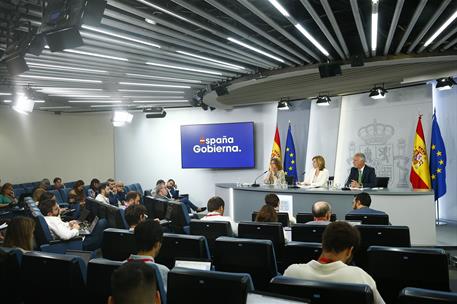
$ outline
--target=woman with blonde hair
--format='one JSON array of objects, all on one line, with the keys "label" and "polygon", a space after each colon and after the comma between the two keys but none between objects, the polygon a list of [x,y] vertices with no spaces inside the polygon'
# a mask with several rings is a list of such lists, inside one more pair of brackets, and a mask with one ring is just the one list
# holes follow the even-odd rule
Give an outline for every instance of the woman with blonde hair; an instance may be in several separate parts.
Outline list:
[{"label": "woman with blonde hair", "polygon": [[33,250],[33,239],[35,226],[35,222],[31,218],[20,216],[12,218],[8,225],[3,246],[4,247],[14,248],[18,248],[24,251],[29,251]]},{"label": "woman with blonde hair", "polygon": [[281,185],[286,183],[285,177],[285,173],[283,170],[282,165],[279,159],[277,158],[271,158],[268,173],[264,180],[264,183],[267,184],[275,185],[279,184]]},{"label": "woman with blonde hair", "polygon": [[306,173],[305,179],[303,183],[304,185],[318,187],[323,187],[326,185],[329,178],[329,173],[327,169],[325,167],[325,160],[322,156],[318,155],[312,158],[313,169],[307,174]]}]

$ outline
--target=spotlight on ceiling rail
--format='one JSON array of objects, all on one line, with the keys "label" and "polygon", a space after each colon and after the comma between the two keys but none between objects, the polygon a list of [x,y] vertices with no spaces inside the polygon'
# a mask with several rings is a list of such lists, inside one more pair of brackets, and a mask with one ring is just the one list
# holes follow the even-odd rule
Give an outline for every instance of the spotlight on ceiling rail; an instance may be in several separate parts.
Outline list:
[{"label": "spotlight on ceiling rail", "polygon": [[373,99],[381,99],[385,98],[388,91],[383,87],[377,86],[375,86],[370,90],[369,97]]}]

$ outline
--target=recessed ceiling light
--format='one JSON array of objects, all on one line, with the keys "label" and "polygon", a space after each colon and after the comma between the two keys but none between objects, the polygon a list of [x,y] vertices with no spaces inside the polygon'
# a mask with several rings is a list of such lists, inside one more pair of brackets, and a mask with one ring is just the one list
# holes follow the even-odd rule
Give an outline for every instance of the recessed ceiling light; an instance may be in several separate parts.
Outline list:
[{"label": "recessed ceiling light", "polygon": [[158,87],[162,87],[179,88],[191,88],[190,86],[172,85],[159,84],[143,83],[122,82],[119,82],[120,85],[124,85],[139,86],[145,86]]},{"label": "recessed ceiling light", "polygon": [[154,66],[170,68],[175,69],[183,70],[187,71],[191,71],[208,74],[217,75],[222,75],[222,73],[214,71],[208,70],[199,69],[193,68],[189,68],[180,66],[176,66],[172,65],[162,64],[151,62],[146,62],[146,64]]},{"label": "recessed ceiling light", "polygon": [[64,52],[73,53],[78,54],[85,55],[102,58],[117,60],[122,61],[128,61],[128,59],[126,58],[119,57],[107,55],[100,54],[91,52],[87,52],[73,49],[65,49]]},{"label": "recessed ceiling light", "polygon": [[290,16],[286,9],[276,0],[269,0],[270,3],[282,14],[286,17],[288,17]]},{"label": "recessed ceiling light", "polygon": [[13,101],[11,100],[3,100],[4,103],[10,103]]},{"label": "recessed ceiling light", "polygon": [[0,96],[11,96],[12,94],[13,93],[4,92],[0,92]]},{"label": "recessed ceiling light", "polygon": [[23,75],[19,75],[19,77],[26,78],[39,79],[48,80],[63,81],[74,82],[93,83],[102,83],[102,81],[98,80],[79,79],[73,78],[54,77],[46,76],[27,75],[21,74]]},{"label": "recessed ceiling light", "polygon": [[51,106],[47,107],[40,107],[39,109],[47,110],[48,109],[69,109],[73,107],[70,106]]},{"label": "recessed ceiling light", "polygon": [[40,67],[52,69],[63,70],[81,71],[84,72],[103,73],[108,73],[107,71],[101,70],[89,69],[72,67],[68,66],[61,66],[45,64],[35,63],[31,62],[27,62],[28,65],[32,67]]},{"label": "recessed ceiling light", "polygon": [[74,103],[120,103],[123,101],[117,100],[85,100],[71,100],[67,102]]},{"label": "recessed ceiling light", "polygon": [[273,59],[280,62],[284,63],[284,60],[280,58],[269,53],[263,51],[257,48],[247,44],[239,40],[235,39],[231,37],[226,38],[230,41],[249,49],[256,52]]},{"label": "recessed ceiling light", "polygon": [[146,18],[145,17],[145,22],[150,23],[148,24],[156,25],[157,23],[153,20]]},{"label": "recessed ceiling light", "polygon": [[457,11],[455,11],[451,16],[436,32],[425,42],[424,46],[426,47],[432,43],[436,38],[438,36],[457,18]]},{"label": "recessed ceiling light", "polygon": [[122,92],[130,92],[135,93],[133,92],[144,93],[164,93],[162,94],[168,93],[173,94],[186,93],[183,91],[164,91],[148,90],[144,90],[126,89],[120,89],[117,91]]},{"label": "recessed ceiling light", "polygon": [[127,73],[126,75],[130,76],[139,77],[152,78],[154,79],[167,80],[181,82],[198,83],[202,83],[201,81],[197,80],[182,79],[180,78],[166,77],[149,75],[139,74]]},{"label": "recessed ceiling light", "polygon": [[184,103],[189,101],[187,100],[145,100],[135,100],[134,103]]},{"label": "recessed ceiling light", "polygon": [[119,38],[138,43],[154,47],[159,48],[161,48],[160,45],[148,42],[143,40],[130,37],[108,31],[90,26],[86,25],[82,25],[82,28],[100,33],[111,36]]},{"label": "recessed ceiling light", "polygon": [[378,22],[378,0],[372,0],[372,9],[371,28],[371,48],[373,52],[375,52],[377,48],[377,42]]},{"label": "recessed ceiling light", "polygon": [[328,51],[306,30],[301,24],[297,23],[295,26],[308,40],[326,56],[328,57],[329,55]]},{"label": "recessed ceiling light", "polygon": [[244,67],[236,65],[222,61],[199,55],[182,51],[175,51],[178,53],[189,56],[201,59],[207,60],[213,62],[218,63],[225,66],[236,69],[245,69]]}]

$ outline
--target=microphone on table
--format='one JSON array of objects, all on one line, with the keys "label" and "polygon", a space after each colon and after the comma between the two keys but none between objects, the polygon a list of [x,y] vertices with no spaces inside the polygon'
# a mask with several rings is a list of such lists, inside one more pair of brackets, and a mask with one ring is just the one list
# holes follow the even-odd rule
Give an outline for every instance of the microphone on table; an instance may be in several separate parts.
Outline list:
[{"label": "microphone on table", "polygon": [[305,175],[306,173],[306,171],[303,171],[301,175]]},{"label": "microphone on table", "polygon": [[257,177],[256,178],[253,184],[251,184],[251,187],[258,187],[261,185],[257,184],[257,179],[259,178],[268,172],[268,170],[267,170],[265,171]]}]

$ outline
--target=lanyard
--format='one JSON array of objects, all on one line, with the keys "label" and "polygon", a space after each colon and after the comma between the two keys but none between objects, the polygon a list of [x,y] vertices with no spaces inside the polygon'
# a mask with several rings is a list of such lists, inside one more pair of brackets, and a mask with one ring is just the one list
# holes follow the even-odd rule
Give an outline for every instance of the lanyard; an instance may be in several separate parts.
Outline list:
[{"label": "lanyard", "polygon": [[322,264],[328,264],[334,262],[333,260],[325,257],[320,257],[322,258],[319,258],[318,262]]},{"label": "lanyard", "polygon": [[144,262],[153,262],[154,264],[154,260],[153,258],[149,258],[135,259],[130,258],[126,261],[131,262],[137,261]]}]

